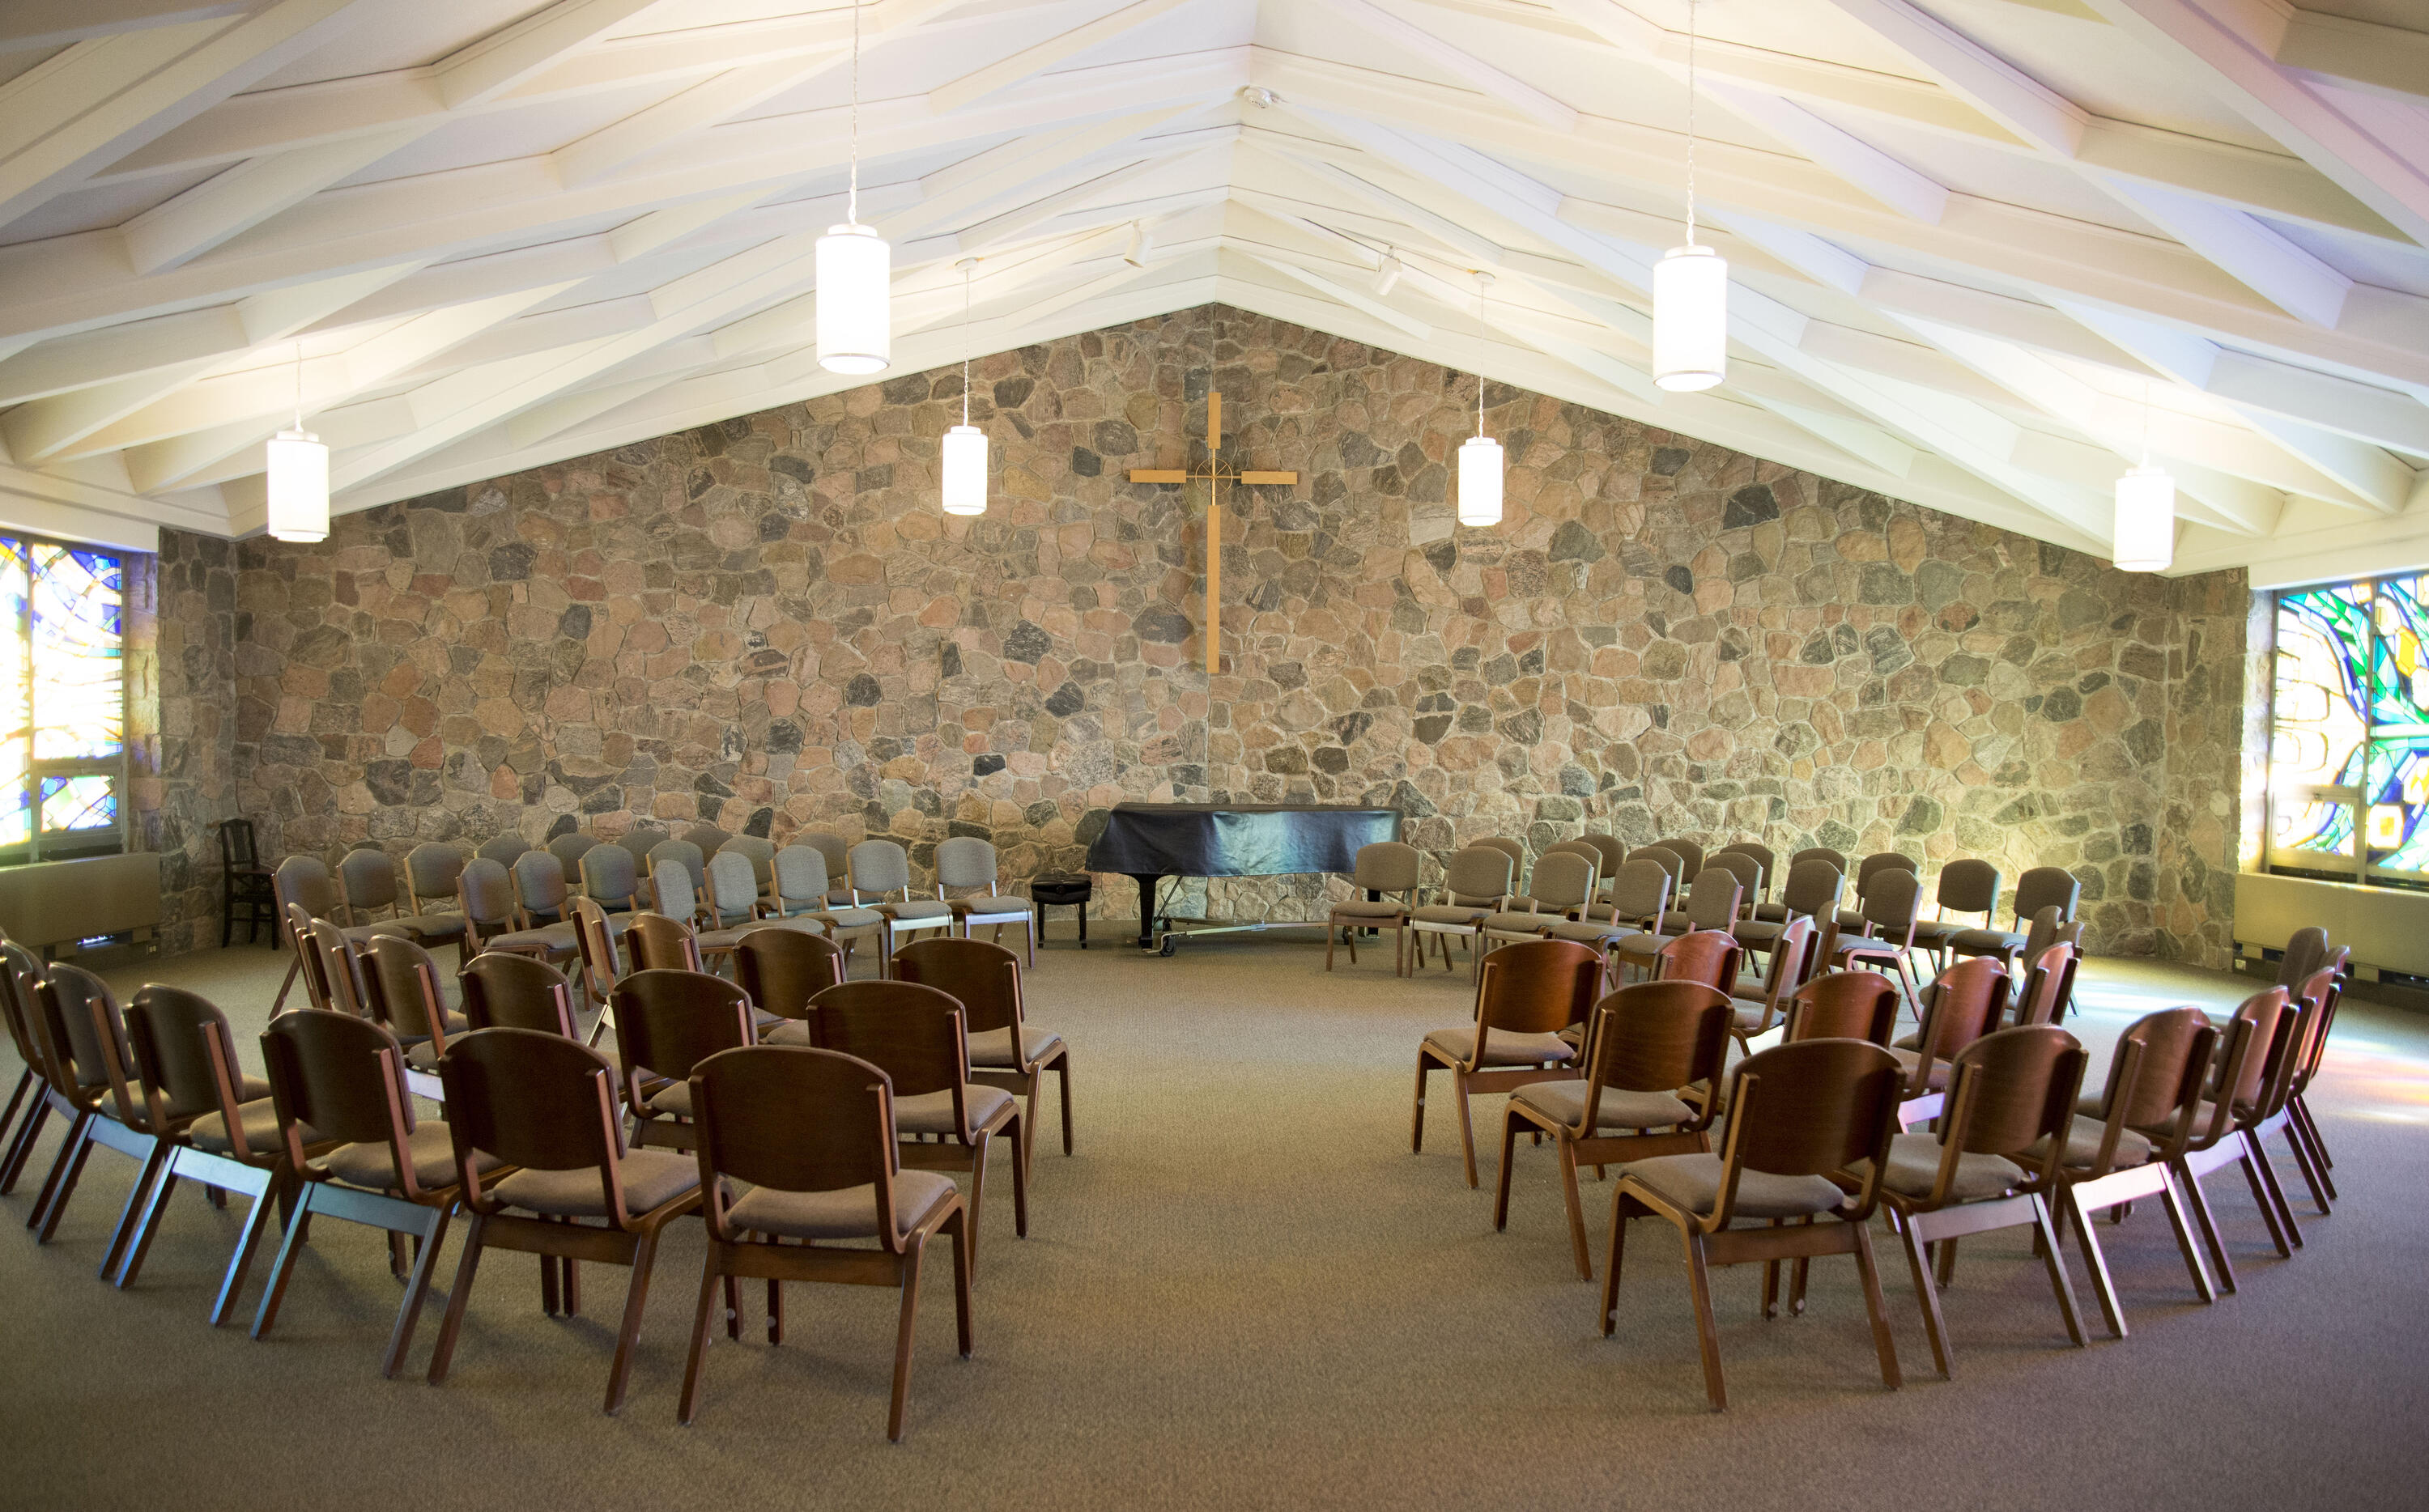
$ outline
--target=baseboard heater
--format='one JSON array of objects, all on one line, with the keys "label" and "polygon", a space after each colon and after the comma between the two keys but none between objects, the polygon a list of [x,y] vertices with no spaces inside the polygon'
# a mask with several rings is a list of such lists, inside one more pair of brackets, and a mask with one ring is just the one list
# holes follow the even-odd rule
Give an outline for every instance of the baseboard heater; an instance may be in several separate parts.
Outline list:
[{"label": "baseboard heater", "polygon": [[148,931],[156,936],[161,918],[159,858],[156,853],[140,852],[0,867],[0,928],[13,940],[46,956],[80,942]]},{"label": "baseboard heater", "polygon": [[2332,944],[2350,945],[2355,965],[2414,978],[2429,978],[2429,891],[2333,882],[2272,874],[2241,873],[2237,876],[2234,930],[2237,943],[2246,950],[2282,950],[2292,931],[2312,924],[2325,929]]}]

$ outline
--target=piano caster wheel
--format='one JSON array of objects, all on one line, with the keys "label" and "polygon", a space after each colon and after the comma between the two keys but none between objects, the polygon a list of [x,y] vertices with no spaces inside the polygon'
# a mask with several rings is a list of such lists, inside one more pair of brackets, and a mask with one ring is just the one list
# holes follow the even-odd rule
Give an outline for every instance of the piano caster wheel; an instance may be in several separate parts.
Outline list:
[{"label": "piano caster wheel", "polygon": [[1170,958],[1175,955],[1177,947],[1177,939],[1167,935],[1162,943],[1158,955],[1163,958]]}]

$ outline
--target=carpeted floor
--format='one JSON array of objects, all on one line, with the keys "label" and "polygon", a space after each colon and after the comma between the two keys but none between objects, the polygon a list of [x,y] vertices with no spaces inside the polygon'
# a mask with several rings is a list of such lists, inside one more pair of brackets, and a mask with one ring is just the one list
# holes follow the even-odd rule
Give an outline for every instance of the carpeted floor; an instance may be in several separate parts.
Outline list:
[{"label": "carpeted floor", "polygon": [[[1755,1267],[1716,1277],[1732,1411],[1706,1412],[1679,1250],[1665,1225],[1636,1225],[1615,1339],[1595,1332],[1595,1286],[1573,1278],[1550,1152],[1521,1146],[1511,1231],[1494,1234],[1490,1192],[1462,1185],[1451,1110],[1437,1094],[1425,1155],[1407,1151],[1411,1070],[1421,1033],[1468,1016],[1466,976],[1399,981],[1377,957],[1326,978],[1314,932],[1196,945],[1170,961],[1057,942],[1029,981],[1032,1014],[1075,1045],[1079,1155],[1040,1132],[1029,1241],[1014,1240],[1007,1169],[991,1187],[972,1361],[954,1356],[949,1269],[931,1269],[903,1445],[883,1437],[896,1297],[881,1289],[792,1289],[785,1345],[725,1342],[711,1349],[700,1422],[679,1429],[673,1412],[699,1268],[698,1228],[680,1224],[661,1261],[627,1407],[613,1421],[598,1411],[623,1276],[588,1266],[583,1320],[543,1318],[533,1261],[503,1255],[485,1267],[449,1384],[379,1380],[375,1367],[397,1297],[378,1235],[322,1223],[268,1343],[203,1319],[241,1214],[180,1194],[137,1287],[116,1294],[92,1276],[131,1169],[102,1150],[53,1244],[0,1229],[0,1504],[280,1508],[359,1500],[372,1486],[413,1507],[845,1504],[1347,1506],[1654,1505],[2225,1508],[2422,1505],[2429,1303],[2419,1279],[2429,1122],[2429,1020],[2349,1003],[2318,1098],[2344,1199],[2290,1262],[2275,1257],[2239,1179],[2212,1179],[2244,1290],[2208,1308],[2195,1302],[2162,1214],[2147,1204],[2105,1237],[2134,1335],[2107,1341],[2077,1268],[2095,1344],[2073,1350],[2021,1232],[1971,1241],[1947,1308],[1958,1350],[1955,1382],[1936,1377],[1904,1270],[1884,1234],[1885,1282],[1908,1386],[1881,1389],[1849,1260],[1819,1263],[1808,1316],[1764,1323]],[[2096,961],[2085,976],[2083,1034],[2101,1050],[2132,1015],[2173,1001],[2234,1002],[2242,983],[2145,964]],[[286,958],[240,948],[113,973],[123,991],[154,978],[203,990],[230,1012],[249,1051]],[[1610,1189],[1588,1183],[1589,1220],[1599,1270]],[[22,1219],[51,1142],[4,1209]],[[426,1366],[436,1300],[408,1369]],[[1499,1098],[1476,1101],[1479,1128],[1494,1127]]]}]

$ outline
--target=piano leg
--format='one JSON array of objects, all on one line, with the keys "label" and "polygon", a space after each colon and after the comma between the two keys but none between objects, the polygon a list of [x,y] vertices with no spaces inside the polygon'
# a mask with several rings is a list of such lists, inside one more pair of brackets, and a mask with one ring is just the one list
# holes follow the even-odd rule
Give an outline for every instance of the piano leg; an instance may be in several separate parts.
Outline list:
[{"label": "piano leg", "polygon": [[1140,933],[1136,944],[1141,950],[1156,949],[1156,910],[1159,888],[1162,878],[1160,874],[1132,874],[1140,893]]}]

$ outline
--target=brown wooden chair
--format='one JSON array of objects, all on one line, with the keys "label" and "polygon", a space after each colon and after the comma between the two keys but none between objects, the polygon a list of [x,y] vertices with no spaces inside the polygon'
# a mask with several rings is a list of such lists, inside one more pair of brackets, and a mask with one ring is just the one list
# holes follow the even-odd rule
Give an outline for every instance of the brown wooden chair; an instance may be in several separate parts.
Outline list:
[{"label": "brown wooden chair", "polygon": [[2294,1246],[2292,1216],[2271,1175],[2264,1177],[2265,1157],[2256,1157],[2250,1130],[2267,1110],[2281,1083],[2290,1085],[2292,1059],[2298,1052],[2299,1017],[2285,988],[2273,987],[2247,998],[2223,1026],[2214,1076],[2196,1117],[2194,1132],[2173,1162],[2173,1175],[2205,1242],[2220,1287],[2228,1293],[2239,1290],[2232,1261],[2201,1182],[2203,1176],[2232,1165],[2241,1167],[2279,1257],[2291,1257]]},{"label": "brown wooden chair", "polygon": [[967,1204],[973,1274],[980,1243],[986,1166],[996,1135],[1006,1135],[1012,1146],[1016,1235],[1027,1238],[1028,1148],[1019,1105],[1005,1089],[973,1082],[962,1009],[954,999],[932,987],[890,980],[850,982],[824,990],[814,1000],[814,1035],[820,1047],[865,1060],[884,1070],[891,1080],[902,1163],[922,1170],[968,1171],[972,1175]]},{"label": "brown wooden chair", "polygon": [[948,938],[917,941],[897,952],[893,974],[899,979],[933,987],[955,998],[963,1007],[972,1079],[1023,1097],[1024,1159],[1033,1152],[1039,1088],[1049,1069],[1059,1075],[1063,1140],[1067,1158],[1074,1150],[1070,1085],[1071,1062],[1068,1044],[1053,1030],[1029,1025],[1025,1017],[1022,967],[1015,953],[985,942]]},{"label": "brown wooden chair", "polygon": [[[1708,1393],[1713,1410],[1726,1410],[1727,1397],[1708,1268],[1757,1261],[1766,1262],[1764,1314],[1774,1310],[1777,1261],[1844,1253],[1856,1257],[1884,1384],[1894,1390],[1901,1383],[1894,1344],[1883,1305],[1868,1227],[1892,1142],[1902,1072],[1885,1048],[1842,1038],[1777,1045],[1741,1061],[1731,1079],[1729,1119],[1723,1152],[1678,1154],[1635,1161],[1624,1167],[1614,1193],[1610,1257],[1602,1289],[1601,1326],[1606,1337],[1613,1332],[1626,1224],[1635,1216],[1658,1216],[1677,1225],[1683,1239]],[[1866,1161],[1871,1175],[1854,1193],[1843,1192],[1829,1177]],[[1741,1220],[1765,1221],[1765,1226],[1733,1227]]]},{"label": "brown wooden chair", "polygon": [[[688,1079],[693,1066],[714,1053],[757,1043],[749,995],[737,983],[696,971],[646,968],[633,973],[616,987],[611,1003],[622,1066],[623,1091],[634,1120],[630,1141],[636,1149],[653,1144],[688,1151],[695,1143]],[[653,1077],[665,1082],[653,1091]]]},{"label": "brown wooden chair", "polygon": [[2301,979],[2300,995],[2317,1004],[2316,1020],[2303,1060],[2298,1065],[2288,1107],[2289,1138],[2299,1134],[2301,1145],[2310,1159],[2305,1169],[2323,1216],[2337,1193],[2331,1174],[2333,1162],[2320,1126],[2307,1103],[2307,1092],[2323,1062],[2326,1044],[2341,997],[2343,977],[2351,947],[2339,945],[2323,950],[2319,967]]},{"label": "brown wooden chair", "polygon": [[1577,1272],[1581,1279],[1593,1278],[1578,1176],[1579,1164],[1605,1165],[1665,1155],[1707,1151],[1727,1053],[1728,1003],[1721,994],[1698,983],[1655,981],[1620,988],[1600,1001],[1591,1025],[1584,1079],[1531,1082],[1514,1090],[1504,1116],[1495,1220],[1496,1232],[1506,1227],[1515,1141],[1522,1130],[1550,1136],[1556,1145]]},{"label": "brown wooden chair", "polygon": [[[603,1012],[590,1034],[590,1043],[596,1044],[607,1022],[603,1013],[613,986],[621,979],[626,968],[619,944],[636,915],[630,912],[612,916],[597,899],[586,896],[571,898],[569,905],[576,934],[579,978],[587,1005]],[[593,847],[603,853],[625,854],[620,846]]]},{"label": "brown wooden chair", "polygon": [[1999,1028],[2005,1015],[2011,981],[1997,961],[1975,956],[1947,969],[1925,991],[1925,1006],[1917,1034],[1890,1047],[1907,1072],[1907,1084],[1899,1116],[1902,1130],[1937,1116],[1942,1109],[1952,1060],[1965,1046]]},{"label": "brown wooden chair", "polygon": [[1479,844],[1456,851],[1446,863],[1444,894],[1441,902],[1418,906],[1410,913],[1417,963],[1422,964],[1429,939],[1437,945],[1446,972],[1451,969],[1450,940],[1455,937],[1466,941],[1473,967],[1481,962],[1476,944],[1482,920],[1507,908],[1513,890],[1514,863],[1505,849]]},{"label": "brown wooden chair", "polygon": [[1805,859],[1793,862],[1782,883],[1780,902],[1774,904],[1756,904],[1754,916],[1737,921],[1730,931],[1750,953],[1768,953],[1782,931],[1797,918],[1814,922],[1816,939],[1835,921],[1844,887],[1843,874],[1825,859]]},{"label": "brown wooden chair", "polygon": [[1738,983],[1743,955],[1733,937],[1725,929],[1698,929],[1667,939],[1653,955],[1654,979],[1668,981],[1694,981],[1708,985],[1727,995]]},{"label": "brown wooden chair", "polygon": [[704,952],[701,949],[696,930],[688,921],[651,911],[631,915],[622,939],[627,974],[642,970],[706,971]]},{"label": "brown wooden chair", "polygon": [[2080,898],[2081,882],[2062,866],[2036,866],[2021,875],[2011,901],[2016,929],[2000,930],[1988,928],[1953,931],[1945,946],[1958,957],[1982,955],[1998,959],[2005,967],[2021,959],[2029,961],[2033,957],[2039,922],[2044,910],[2053,911],[2052,927],[2073,922]]},{"label": "brown wooden chair", "polygon": [[995,944],[1000,944],[1004,928],[1017,926],[1023,932],[1027,967],[1035,967],[1036,925],[1028,900],[1000,893],[998,851],[988,841],[973,836],[954,836],[938,843],[934,857],[939,894],[944,896],[966,938],[977,928],[991,928]]},{"label": "brown wooden chair", "polygon": [[1751,1042],[1783,1022],[1790,997],[1804,982],[1818,949],[1817,925],[1809,915],[1800,916],[1782,924],[1767,942],[1770,951],[1760,997],[1732,996],[1729,1033],[1743,1052],[1751,1053]]},{"label": "brown wooden chair", "polygon": [[428,951],[411,940],[387,936],[371,942],[361,976],[372,1018],[388,1027],[405,1049],[408,1085],[417,1095],[441,1101],[443,1090],[437,1081],[436,1069],[450,1037],[470,1031],[470,1021],[444,1002],[445,978]]},{"label": "brown wooden chair", "polygon": [[1429,1077],[1436,1068],[1449,1072],[1459,1119],[1467,1185],[1478,1186],[1469,1097],[1512,1091],[1530,1082],[1571,1078],[1578,1047],[1562,1037],[1561,1030],[1586,1024],[1599,993],[1604,972],[1601,953],[1577,942],[1533,940],[1489,952],[1479,976],[1473,1025],[1429,1032],[1419,1046],[1413,1112],[1413,1153],[1421,1153]]},{"label": "brown wooden chair", "polygon": [[1589,846],[1572,850],[1556,848],[1545,853],[1536,862],[1528,896],[1512,898],[1511,907],[1479,922],[1481,948],[1489,954],[1505,944],[1541,939],[1554,923],[1581,916],[1596,892],[1595,860]]},{"label": "brown wooden chair", "polygon": [[[285,976],[271,1010],[273,1014],[280,1011],[309,954],[304,927],[316,918],[335,920],[342,909],[342,898],[329,867],[316,856],[293,855],[283,859],[273,874],[273,894],[285,926],[281,933],[284,943],[298,953]],[[407,927],[398,920],[383,920],[343,927],[349,939],[358,941],[375,933],[409,933]]]},{"label": "brown wooden chair", "polygon": [[532,955],[554,964],[574,958],[580,949],[571,922],[560,921],[535,928],[522,927],[520,899],[513,879],[504,863],[485,855],[467,863],[457,879],[457,897],[466,922],[462,948],[469,955],[493,949]]},{"label": "brown wooden chair", "polygon": [[[1958,1240],[1965,1236],[2030,1224],[2069,1335],[2078,1348],[2088,1343],[2047,1204],[2058,1189],[2060,1149],[2071,1126],[2088,1057],[2072,1035],[2052,1026],[2029,1026],[1996,1030],[1965,1045],[1955,1057],[1946,1105],[1933,1133],[1901,1133],[1891,1142],[1880,1197],[1904,1245],[1937,1366],[1944,1379],[1953,1372],[1939,1290],[1952,1280]],[[1859,1187],[1870,1173],[1859,1169],[1842,1184]]]},{"label": "brown wooden chair", "polygon": [[[1782,897],[1776,901],[1757,903],[1752,917],[1759,921],[1786,922],[1796,911],[1795,906],[1785,897],[1786,882],[1793,877],[1797,867],[1811,862],[1824,862],[1843,879],[1849,868],[1848,858],[1842,852],[1828,847],[1815,846],[1799,849],[1790,855],[1785,871],[1778,873],[1782,879]],[[1837,905],[1834,901],[1831,912],[1818,916],[1816,922],[1825,929],[1834,921]]]},{"label": "brown wooden chair", "polygon": [[2023,991],[2017,997],[2016,1023],[2020,1026],[2061,1023],[2069,1008],[2081,951],[2074,945],[2055,945],[2032,957]]},{"label": "brown wooden chair", "polygon": [[1888,1048],[1900,1004],[1896,985],[1877,972],[1833,972],[1814,978],[1792,995],[1786,1020],[1785,1043],[1829,1038],[1859,1039]]},{"label": "brown wooden chair", "polygon": [[[1974,857],[1948,862],[1939,873],[1935,893],[1935,918],[1916,921],[1913,945],[1929,955],[1944,970],[1956,941],[1976,930],[1988,930],[1996,918],[1998,898],[2004,879],[1993,863]],[[1967,928],[1951,915],[1980,913],[1980,925]]]},{"label": "brown wooden chair", "polygon": [[463,1033],[496,1027],[520,1027],[581,1040],[573,983],[555,968],[532,957],[493,951],[476,957],[467,963],[461,976]]},{"label": "brown wooden chair", "polygon": [[2190,1226],[2173,1170],[2195,1133],[2218,1034],[2201,1010],[2184,1006],[2145,1015],[2121,1035],[2105,1093],[2082,1100],[2063,1147],[2060,1226],[2074,1226],[2107,1326],[2121,1339],[2127,1333],[2114,1284],[2090,1218],[2105,1209],[2122,1216],[2126,1204],[2158,1196],[2172,1223],[2182,1257],[2201,1301],[2214,1303],[2217,1294]]},{"label": "brown wooden chair", "polygon": [[848,979],[848,962],[842,947],[823,933],[779,928],[745,930],[735,951],[736,980],[758,1011],[783,1020],[763,1032],[764,1043],[800,1046],[810,1044],[810,1002],[819,992]]},{"label": "brown wooden chair", "polygon": [[[482,1257],[492,1247],[541,1256],[543,1310],[579,1311],[578,1262],[625,1265],[632,1274],[605,1393],[604,1410],[612,1416],[622,1403],[660,1237],[669,1221],[698,1208],[702,1201],[697,1160],[668,1150],[626,1149],[618,1114],[615,1067],[594,1049],[555,1034],[495,1027],[469,1034],[451,1045],[440,1074],[447,1086],[454,1157],[468,1219],[464,1245],[427,1377],[433,1386],[445,1381]],[[517,1168],[492,1181],[491,1160]]]},{"label": "brown wooden chair", "polygon": [[145,1192],[165,1159],[164,1127],[156,1126],[136,1090],[136,1075],[122,1011],[107,984],[95,974],[61,961],[50,965],[36,993],[38,1034],[53,1105],[70,1116],[69,1127],[25,1224],[41,1243],[48,1243],[77,1187],[91,1151],[98,1145],[129,1158],[138,1168],[97,1273],[106,1279],[117,1274],[136,1226]]},{"label": "brown wooden chair", "polygon": [[51,1110],[33,1024],[34,995],[41,972],[39,959],[2,940],[0,950],[14,948],[30,966],[30,975],[22,975],[15,960],[0,961],[0,1023],[23,1067],[0,1122],[0,1193],[13,1187],[13,1173],[21,1161],[21,1146],[28,1147]]},{"label": "brown wooden chair", "polygon": [[2288,1242],[2299,1250],[2305,1242],[2268,1153],[2267,1136],[2282,1133],[2322,1216],[2329,1211],[2331,1199],[2312,1149],[2300,1133],[2291,1106],[2297,1082],[2322,1035],[2326,1018],[2333,1011],[2338,986],[2335,972],[2323,970],[2297,987],[2288,1008],[2292,1023],[2287,1033],[2282,1071],[2264,1094],[2264,1102],[2241,1122],[2253,1166],[2272,1194]]},{"label": "brown wooden chair", "polygon": [[[697,1158],[708,1243],[678,1414],[680,1423],[692,1422],[718,1296],[726,1288],[728,1339],[740,1338],[738,1308],[731,1302],[733,1277],[767,1279],[769,1344],[783,1341],[782,1283],[785,1281],[898,1286],[901,1305],[887,1433],[898,1443],[902,1435],[925,1246],[939,1234],[951,1240],[960,1355],[971,1356],[971,1223],[953,1180],[936,1172],[901,1168],[891,1083],[883,1068],[847,1055],[815,1048],[767,1045],[725,1051],[694,1067],[689,1086],[701,1133]],[[731,1195],[735,1180],[750,1187],[738,1200]],[[873,1239],[875,1250],[855,1246]]]},{"label": "brown wooden chair", "polygon": [[1328,913],[1326,971],[1332,971],[1336,940],[1347,943],[1351,965],[1357,963],[1357,931],[1389,928],[1395,935],[1395,975],[1407,975],[1410,970],[1408,947],[1412,912],[1418,905],[1424,853],[1397,840],[1363,845],[1356,853],[1350,885],[1359,896],[1332,901]]},{"label": "brown wooden chair", "polygon": [[[406,1288],[382,1364],[383,1377],[393,1376],[409,1346],[458,1192],[448,1124],[417,1119],[405,1083],[404,1050],[385,1027],[341,1013],[306,1012],[273,1017],[261,1041],[286,1162],[302,1178],[251,1334],[256,1341],[266,1338],[275,1323],[294,1266],[317,1215],[381,1229],[390,1236],[391,1270],[404,1277]],[[400,1245],[407,1236],[416,1245],[408,1274]],[[310,1153],[324,1141],[336,1143],[323,1154]]]}]

